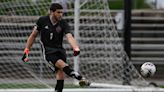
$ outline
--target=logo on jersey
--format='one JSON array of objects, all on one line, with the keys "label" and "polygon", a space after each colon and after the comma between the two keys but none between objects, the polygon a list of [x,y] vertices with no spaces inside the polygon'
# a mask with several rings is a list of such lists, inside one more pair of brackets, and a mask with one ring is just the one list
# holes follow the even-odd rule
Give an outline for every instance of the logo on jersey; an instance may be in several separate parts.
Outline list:
[{"label": "logo on jersey", "polygon": [[63,29],[59,26],[56,27],[56,32],[60,33],[62,30]]},{"label": "logo on jersey", "polygon": [[43,27],[46,29],[49,29],[49,27],[47,26]]}]

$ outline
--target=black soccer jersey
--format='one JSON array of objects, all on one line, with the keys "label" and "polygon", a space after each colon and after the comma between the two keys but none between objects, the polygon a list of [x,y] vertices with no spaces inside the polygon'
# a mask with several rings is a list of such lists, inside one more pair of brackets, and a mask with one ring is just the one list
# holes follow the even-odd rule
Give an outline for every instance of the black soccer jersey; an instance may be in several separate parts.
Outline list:
[{"label": "black soccer jersey", "polygon": [[36,24],[37,26],[37,30],[38,30],[40,35],[40,39],[42,43],[43,44],[46,51],[47,52],[52,51],[58,49],[63,49],[62,42],[63,42],[63,38],[64,34],[71,33],[70,30],[70,28],[68,24],[63,19],[58,22],[54,25],[52,24],[49,16],[42,16],[44,17],[40,17],[37,22]]}]

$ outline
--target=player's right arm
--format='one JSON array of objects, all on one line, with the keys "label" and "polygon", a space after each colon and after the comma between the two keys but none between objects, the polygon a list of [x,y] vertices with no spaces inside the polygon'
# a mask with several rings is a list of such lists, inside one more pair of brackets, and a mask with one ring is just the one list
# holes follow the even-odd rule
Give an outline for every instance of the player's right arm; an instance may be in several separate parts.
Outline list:
[{"label": "player's right arm", "polygon": [[31,47],[34,42],[36,37],[37,37],[38,33],[36,25],[33,29],[32,33],[30,35],[27,40],[26,47],[25,45],[24,53],[22,58],[23,62],[28,62],[28,57],[29,51]]}]

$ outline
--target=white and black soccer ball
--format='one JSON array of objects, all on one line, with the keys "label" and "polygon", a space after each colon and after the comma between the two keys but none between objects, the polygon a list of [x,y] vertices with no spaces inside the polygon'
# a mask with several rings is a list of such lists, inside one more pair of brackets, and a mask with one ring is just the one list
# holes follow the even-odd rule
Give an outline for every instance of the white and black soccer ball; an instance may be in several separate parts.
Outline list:
[{"label": "white and black soccer ball", "polygon": [[156,70],[156,67],[153,63],[149,62],[144,62],[146,63],[142,64],[141,69],[140,71],[142,76],[147,77],[151,77],[155,74]]}]

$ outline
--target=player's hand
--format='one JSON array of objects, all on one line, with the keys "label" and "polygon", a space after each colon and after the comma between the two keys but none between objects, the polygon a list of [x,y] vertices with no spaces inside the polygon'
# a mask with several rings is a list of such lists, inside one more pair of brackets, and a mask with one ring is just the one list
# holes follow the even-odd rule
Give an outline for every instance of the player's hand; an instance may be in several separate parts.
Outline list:
[{"label": "player's hand", "polygon": [[80,50],[79,47],[75,47],[77,48],[74,48],[74,52],[73,55],[76,56],[80,54]]},{"label": "player's hand", "polygon": [[25,48],[24,53],[22,59],[23,62],[28,62],[29,60],[28,56],[29,52],[29,49],[27,48]]}]

